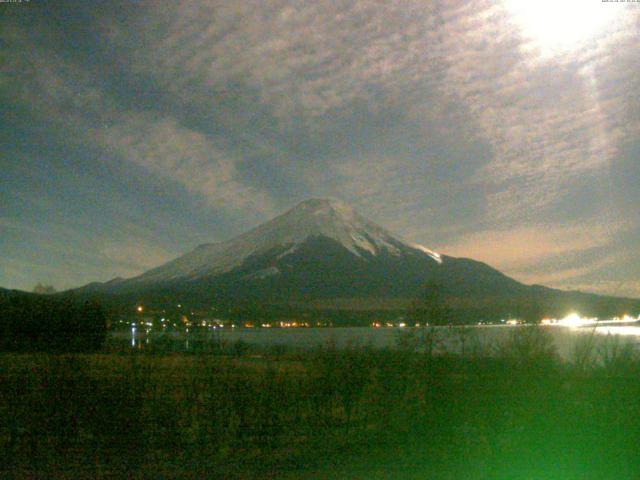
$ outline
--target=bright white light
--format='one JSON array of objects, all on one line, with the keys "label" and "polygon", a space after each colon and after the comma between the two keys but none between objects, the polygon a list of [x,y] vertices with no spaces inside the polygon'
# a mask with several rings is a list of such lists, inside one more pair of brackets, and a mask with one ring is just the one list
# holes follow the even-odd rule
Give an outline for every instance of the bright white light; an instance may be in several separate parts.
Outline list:
[{"label": "bright white light", "polygon": [[549,56],[579,49],[586,42],[604,34],[623,13],[621,8],[613,3],[600,0],[504,0],[504,4],[522,30],[522,34],[534,45],[539,48],[542,55]]},{"label": "bright white light", "polygon": [[585,325],[585,323],[588,323],[577,314],[576,313],[572,313],[558,322],[559,325],[569,327],[577,327]]}]

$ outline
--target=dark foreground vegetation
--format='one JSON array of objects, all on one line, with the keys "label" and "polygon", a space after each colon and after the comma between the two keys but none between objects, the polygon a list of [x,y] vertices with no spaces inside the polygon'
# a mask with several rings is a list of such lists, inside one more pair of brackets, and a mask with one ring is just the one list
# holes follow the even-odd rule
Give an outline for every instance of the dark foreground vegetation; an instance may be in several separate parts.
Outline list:
[{"label": "dark foreground vegetation", "polygon": [[96,302],[71,298],[53,298],[48,296],[16,291],[8,291],[0,289],[0,351],[23,352],[92,352],[101,349],[107,334],[107,319],[103,308]]},{"label": "dark foreground vegetation", "polygon": [[467,349],[465,356],[429,355],[430,338],[402,337],[396,350],[372,350],[361,346],[338,350],[330,346],[307,353],[286,352],[285,347],[257,352],[248,347],[226,355],[115,354],[3,354],[0,363],[0,478],[211,478],[514,479],[635,479],[640,471],[640,361],[634,349],[613,339],[595,351],[587,341],[576,353],[573,363],[560,363],[543,329],[520,328],[508,342],[492,350]]}]

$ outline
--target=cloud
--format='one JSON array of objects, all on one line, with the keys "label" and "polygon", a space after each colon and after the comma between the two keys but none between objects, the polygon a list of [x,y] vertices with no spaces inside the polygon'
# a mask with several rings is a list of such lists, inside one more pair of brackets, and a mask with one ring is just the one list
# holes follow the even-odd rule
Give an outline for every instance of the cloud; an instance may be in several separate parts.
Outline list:
[{"label": "cloud", "polygon": [[[598,82],[596,66],[606,62],[620,50],[616,41],[623,39],[625,43],[638,36],[626,28],[610,33],[612,41],[599,43],[589,51],[576,50],[571,58],[540,61],[531,50],[525,55],[522,50],[523,38],[515,27],[510,28],[504,10],[498,5],[477,8],[474,4],[474,12],[466,11],[450,17],[444,28],[444,50],[448,52],[449,67],[446,72],[446,90],[465,104],[484,132],[485,139],[493,146],[494,158],[477,180],[491,187],[488,199],[489,211],[497,221],[509,221],[538,208],[543,208],[572,194],[577,180],[586,175],[601,175],[617,153],[620,131],[610,128],[611,121],[618,116],[627,95],[631,72],[626,73],[627,81],[613,82],[604,89]],[[606,95],[610,104],[606,106],[600,98]]]},{"label": "cloud", "polygon": [[242,184],[238,179],[234,160],[230,158],[228,153],[205,134],[182,126],[174,119],[141,114],[122,115],[115,125],[95,131],[95,138],[105,149],[131,161],[151,172],[178,182],[185,187],[187,191],[198,194],[205,198],[210,206],[214,208],[256,212],[266,215],[275,213],[274,207],[269,194],[255,187]]},{"label": "cloud", "polygon": [[[176,2],[168,9],[148,4],[124,26],[116,22],[105,27],[113,44],[130,48],[130,68],[155,80],[173,101],[186,106],[200,105],[217,112],[216,121],[246,124],[247,110],[262,111],[273,124],[266,134],[285,150],[302,141],[320,146],[312,152],[316,157],[329,149],[337,134],[336,124],[351,130],[348,121],[371,124],[376,119],[423,124],[424,130],[449,121],[491,147],[494,159],[472,180],[485,189],[488,221],[511,222],[562,201],[584,186],[584,176],[600,177],[617,153],[621,130],[610,127],[627,100],[631,69],[607,91],[599,82],[599,71],[614,57],[620,57],[613,46],[638,40],[625,23],[607,31],[608,40],[590,44],[588,49],[551,59],[537,56],[505,4],[485,1],[470,5],[452,0],[429,6],[423,2],[317,2],[310,4],[281,1],[234,4],[211,2]],[[304,171],[300,163],[317,164],[317,158],[297,158],[285,164]],[[458,117],[444,115],[443,105],[462,104]],[[365,105],[366,117],[352,117],[360,105]],[[131,29],[135,26],[136,42],[132,42]],[[369,161],[375,168],[376,154]]]},{"label": "cloud", "polygon": [[155,267],[164,263],[178,256],[181,252],[171,252],[164,248],[151,244],[144,239],[133,237],[128,237],[121,240],[105,240],[97,243],[97,249],[99,253],[104,259],[105,262],[124,268],[126,273],[122,275],[131,276]]},{"label": "cloud", "polygon": [[[338,111],[357,99],[370,100],[376,95],[375,86],[380,85],[394,93],[424,76],[432,62],[430,44],[438,39],[432,28],[437,20],[435,7],[419,2],[381,4],[373,1],[337,2],[325,1],[309,3],[251,1],[231,4],[216,1],[194,2],[174,2],[170,8],[151,6],[145,9],[126,26],[118,24],[105,27],[114,43],[131,48],[130,31],[132,24],[136,26],[137,41],[131,54],[133,68],[157,78],[172,96],[188,101],[190,96],[207,101],[207,95],[216,90],[238,93],[232,85],[240,84],[255,92],[258,102],[268,104],[279,121],[286,125],[295,120],[323,123],[324,115]],[[398,94],[394,99],[406,102]]]},{"label": "cloud", "polygon": [[62,126],[70,126],[74,129],[81,123],[91,124],[116,115],[115,103],[101,90],[98,79],[93,77],[89,71],[63,57],[56,52],[38,43],[33,37],[38,35],[14,23],[4,23],[0,39],[5,45],[2,54],[3,61],[0,67],[0,93],[4,99],[10,98],[12,104],[20,104],[28,106],[36,116],[44,117]]},{"label": "cloud", "polygon": [[[23,30],[14,26],[5,37],[13,47],[2,69],[0,88],[11,90],[13,100],[27,105],[39,116],[61,129],[71,142],[85,143],[92,140],[109,154],[115,154],[140,166],[152,173],[181,184],[187,191],[202,196],[210,207],[235,214],[246,212],[263,216],[276,213],[269,193],[257,186],[243,183],[235,169],[239,159],[219,142],[204,133],[182,125],[176,118],[133,108],[124,109],[101,88],[100,81],[92,76],[90,71],[61,57],[43,46],[34,44]],[[28,56],[18,53],[27,49],[32,53]]]},{"label": "cloud", "polygon": [[440,252],[457,257],[467,257],[486,262],[517,279],[526,283],[535,283],[562,288],[590,281],[589,274],[607,269],[615,269],[620,263],[625,261],[625,252],[610,248],[617,236],[624,232],[624,225],[598,224],[568,224],[544,224],[523,226],[517,229],[484,231],[464,236],[453,242],[438,247]]},{"label": "cloud", "polygon": [[596,280],[594,281],[576,282],[571,284],[569,288],[573,290],[578,290],[584,292],[594,292],[606,295],[631,298],[640,298],[640,282],[632,280]]}]

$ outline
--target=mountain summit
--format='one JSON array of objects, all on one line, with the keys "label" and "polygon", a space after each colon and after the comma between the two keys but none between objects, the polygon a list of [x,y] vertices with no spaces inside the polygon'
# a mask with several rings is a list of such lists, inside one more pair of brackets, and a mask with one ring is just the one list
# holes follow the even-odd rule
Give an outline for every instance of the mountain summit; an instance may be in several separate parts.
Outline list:
[{"label": "mountain summit", "polygon": [[357,257],[377,256],[382,253],[399,256],[408,251],[413,253],[420,252],[439,263],[442,261],[440,255],[420,245],[405,242],[395,237],[383,228],[360,215],[348,204],[336,199],[310,199],[300,203],[285,213],[263,224],[248,232],[228,241],[201,245],[192,251],[168,263],[131,280],[128,282],[154,283],[184,279],[192,280],[225,273],[241,265],[250,257],[280,250],[277,257],[281,259],[294,253],[308,240],[321,238],[330,239],[343,247]]}]

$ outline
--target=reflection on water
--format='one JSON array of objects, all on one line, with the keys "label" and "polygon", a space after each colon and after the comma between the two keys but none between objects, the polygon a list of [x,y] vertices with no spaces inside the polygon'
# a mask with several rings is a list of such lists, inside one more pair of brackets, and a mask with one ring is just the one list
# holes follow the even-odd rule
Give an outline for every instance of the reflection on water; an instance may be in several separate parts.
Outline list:
[{"label": "reflection on water", "polygon": [[610,335],[631,336],[638,337],[640,341],[640,326],[597,326],[595,329],[595,333],[602,335]]},{"label": "reflection on water", "polygon": [[[414,331],[419,334],[422,328],[378,328],[356,327],[334,328],[298,328],[294,329],[278,328],[263,329],[221,328],[193,329],[189,331],[156,332],[149,329],[141,330],[132,327],[130,331],[111,333],[111,342],[128,345],[132,348],[141,350],[152,348],[160,350],[189,352],[198,351],[213,351],[220,348],[241,343],[260,345],[266,347],[283,346],[294,349],[306,350],[328,344],[341,348],[351,345],[370,346],[376,348],[392,348],[397,346],[399,336],[403,333]],[[463,350],[489,351],[509,339],[515,329],[528,327],[500,325],[485,325],[481,326],[451,327],[439,327],[435,329],[438,340],[438,349],[442,352],[459,353]],[[611,337],[619,337],[640,346],[640,323],[622,325],[602,323],[591,326],[542,326],[550,334],[561,356],[570,359],[576,350],[576,342],[588,335],[594,338],[595,346]]]}]

